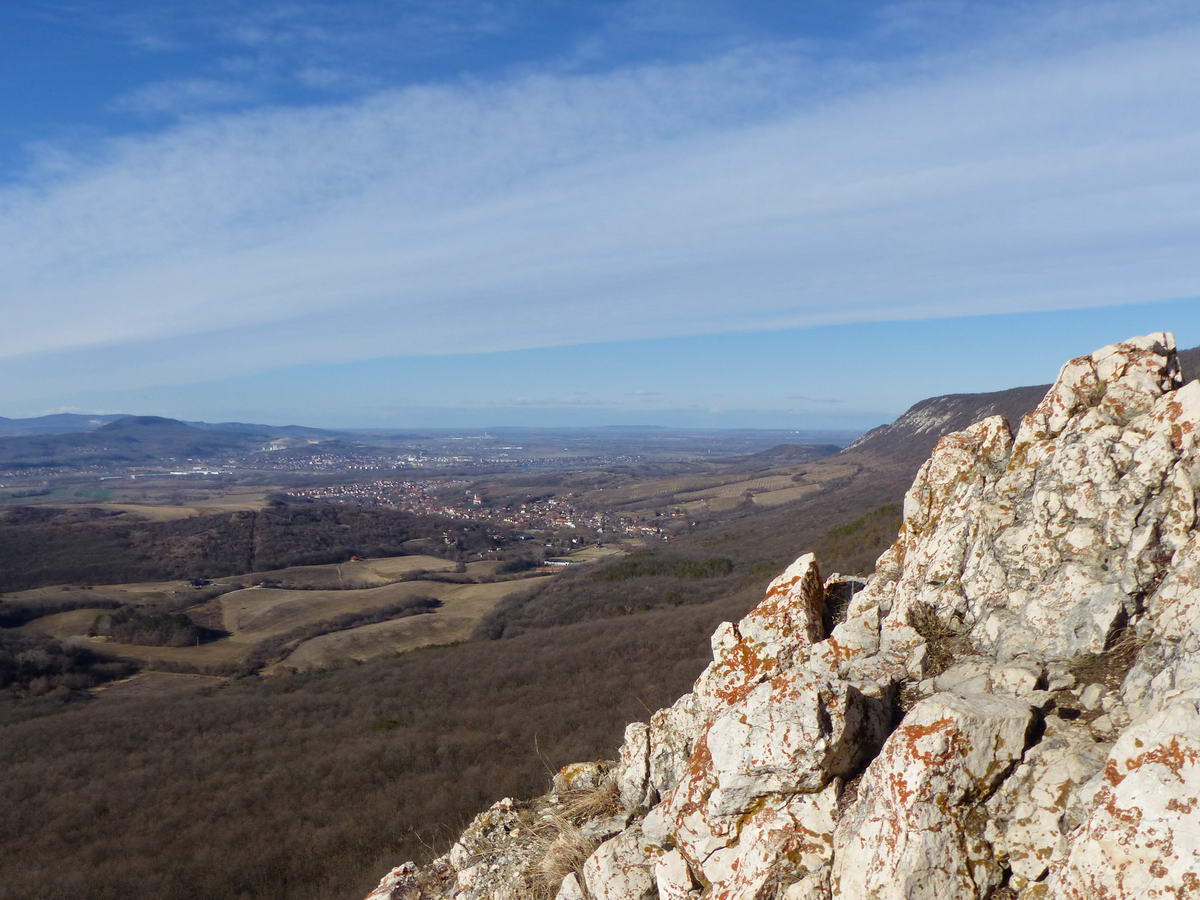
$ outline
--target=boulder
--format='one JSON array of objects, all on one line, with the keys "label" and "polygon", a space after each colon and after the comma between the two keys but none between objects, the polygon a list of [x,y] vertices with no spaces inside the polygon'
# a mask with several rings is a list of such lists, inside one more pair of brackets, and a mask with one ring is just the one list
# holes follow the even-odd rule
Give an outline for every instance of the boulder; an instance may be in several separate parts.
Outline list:
[{"label": "boulder", "polygon": [[835,832],[831,883],[834,896],[903,900],[985,897],[1002,881],[1003,872],[984,836],[983,804],[1024,755],[1034,717],[1029,706],[1014,699],[977,694],[965,696],[942,692],[914,706],[864,773],[857,800],[840,819]]}]

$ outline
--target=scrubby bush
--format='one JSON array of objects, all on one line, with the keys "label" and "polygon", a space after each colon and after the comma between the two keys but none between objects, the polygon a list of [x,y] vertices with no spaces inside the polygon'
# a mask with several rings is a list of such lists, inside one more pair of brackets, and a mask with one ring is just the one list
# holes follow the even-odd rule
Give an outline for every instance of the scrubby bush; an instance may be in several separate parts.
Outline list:
[{"label": "scrubby bush", "polygon": [[172,612],[124,606],[114,611],[97,616],[88,634],[104,636],[118,643],[170,647],[190,646],[220,637],[224,633],[196,625],[189,616],[181,612]]},{"label": "scrubby bush", "polygon": [[57,694],[58,699],[71,699],[87,688],[134,671],[134,667],[127,663],[101,658],[86,648],[62,642],[35,632],[0,630],[0,722],[12,711],[3,708],[5,703],[13,700]]}]

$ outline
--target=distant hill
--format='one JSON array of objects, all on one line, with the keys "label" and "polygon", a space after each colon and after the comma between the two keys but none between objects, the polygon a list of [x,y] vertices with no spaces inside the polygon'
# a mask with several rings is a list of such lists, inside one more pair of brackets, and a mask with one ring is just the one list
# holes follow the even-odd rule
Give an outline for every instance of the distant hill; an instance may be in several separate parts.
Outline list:
[{"label": "distant hill", "polygon": [[235,434],[256,435],[274,437],[288,437],[326,439],[341,435],[342,432],[297,425],[276,426],[259,424],[234,422],[211,423],[196,421],[188,421],[184,424],[203,430]]},{"label": "distant hill", "polygon": [[[1015,431],[1024,415],[1033,409],[1043,398],[1051,385],[1043,384],[985,393],[944,395],[921,400],[893,422],[869,431],[849,446],[845,452],[883,456],[915,467],[928,458],[938,440],[946,434],[963,429],[984,418],[994,415],[1003,415]],[[1185,376],[1190,380],[1200,377],[1200,347],[1179,352],[1179,360]]]},{"label": "distant hill", "polygon": [[782,443],[764,450],[738,458],[738,462],[768,466],[799,462],[806,462],[835,455],[843,449],[835,444],[810,444]]},{"label": "distant hill", "polygon": [[65,434],[92,431],[102,426],[125,417],[125,414],[107,414],[103,415],[63,413],[27,418],[10,418],[0,417],[0,437],[46,434]]},{"label": "distant hill", "polygon": [[207,459],[261,448],[267,442],[285,438],[326,441],[336,436],[335,432],[297,426],[273,426],[238,423],[195,423],[157,416],[88,416],[64,414],[33,419],[11,419],[0,421],[0,466],[20,468],[90,464],[133,464],[173,458]]},{"label": "distant hill", "polygon": [[1178,356],[1184,375],[1190,380],[1194,380],[1200,377],[1200,347],[1196,347],[1191,349],[1179,352]]},{"label": "distant hill", "polygon": [[[94,431],[121,420],[134,420],[143,424],[150,424],[154,420],[174,422],[178,420],[154,416],[139,416],[127,414],[91,414],[62,413],[36,417],[22,418],[9,418],[0,416],[0,437],[82,433]],[[312,427],[293,425],[279,426],[251,423],[231,422],[211,423],[200,421],[183,421],[184,424],[200,430],[275,437],[311,437],[318,438],[334,436],[337,432]]]},{"label": "distant hill", "polygon": [[174,458],[204,459],[233,452],[249,450],[261,445],[265,437],[205,431],[176,420],[157,417],[125,416],[90,431],[62,434],[41,434],[0,438],[0,466],[16,468],[94,464],[135,464]]}]

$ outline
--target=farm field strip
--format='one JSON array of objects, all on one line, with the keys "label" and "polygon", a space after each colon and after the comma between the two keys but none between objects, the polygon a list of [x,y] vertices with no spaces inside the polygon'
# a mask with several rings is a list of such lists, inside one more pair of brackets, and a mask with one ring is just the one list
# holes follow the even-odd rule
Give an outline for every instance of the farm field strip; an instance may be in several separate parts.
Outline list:
[{"label": "farm field strip", "polygon": [[533,586],[542,580],[541,576],[511,581],[486,584],[451,585],[441,584],[437,586],[448,589],[438,597],[444,605],[428,614],[364,625],[311,638],[298,645],[286,658],[264,670],[264,674],[273,674],[294,669],[303,670],[331,665],[343,659],[363,660],[390,653],[398,653],[433,644],[450,643],[468,639],[481,619],[504,597]]},{"label": "farm field strip", "polygon": [[[290,581],[297,587],[246,587],[226,593],[210,601],[219,606],[222,626],[229,635],[194,645],[176,647],[129,644],[87,635],[97,617],[111,610],[100,605],[42,616],[20,627],[83,645],[103,655],[131,659],[151,668],[162,663],[200,668],[238,666],[262,641],[347,614],[363,614],[421,596],[436,597],[443,605],[430,612],[351,628],[309,638],[292,649],[286,659],[263,670],[267,674],[291,668],[322,667],[346,659],[364,659],[390,652],[399,652],[434,643],[448,643],[468,639],[480,619],[502,598],[535,585],[547,575],[486,583],[459,583],[419,579],[396,580],[414,572],[452,570],[457,563],[437,557],[423,555],[373,559],[315,566],[300,566],[217,579],[216,585],[264,580]],[[117,601],[138,606],[183,597],[193,590],[187,581],[122,584],[85,588],[54,586],[12,594],[14,600],[50,603],[64,599]],[[582,563],[621,555],[621,548],[613,546],[579,550],[567,557]],[[466,564],[468,577],[494,576],[499,561],[481,560]],[[373,579],[383,582],[373,586],[338,588],[338,584]]]}]

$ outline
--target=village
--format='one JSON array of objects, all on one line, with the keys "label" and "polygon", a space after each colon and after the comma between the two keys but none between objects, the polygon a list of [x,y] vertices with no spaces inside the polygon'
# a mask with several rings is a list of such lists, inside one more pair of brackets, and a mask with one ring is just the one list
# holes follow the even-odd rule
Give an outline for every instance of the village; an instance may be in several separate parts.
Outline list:
[{"label": "village", "polygon": [[569,529],[579,531],[581,538],[594,535],[597,539],[627,537],[669,541],[682,529],[684,512],[675,507],[652,515],[622,514],[581,508],[574,493],[503,504],[490,502],[485,496],[469,488],[470,482],[463,479],[438,479],[382,480],[352,484],[342,484],[292,491],[290,496],[300,499],[392,507],[419,514],[444,516],[455,519],[487,522],[541,535]]}]

